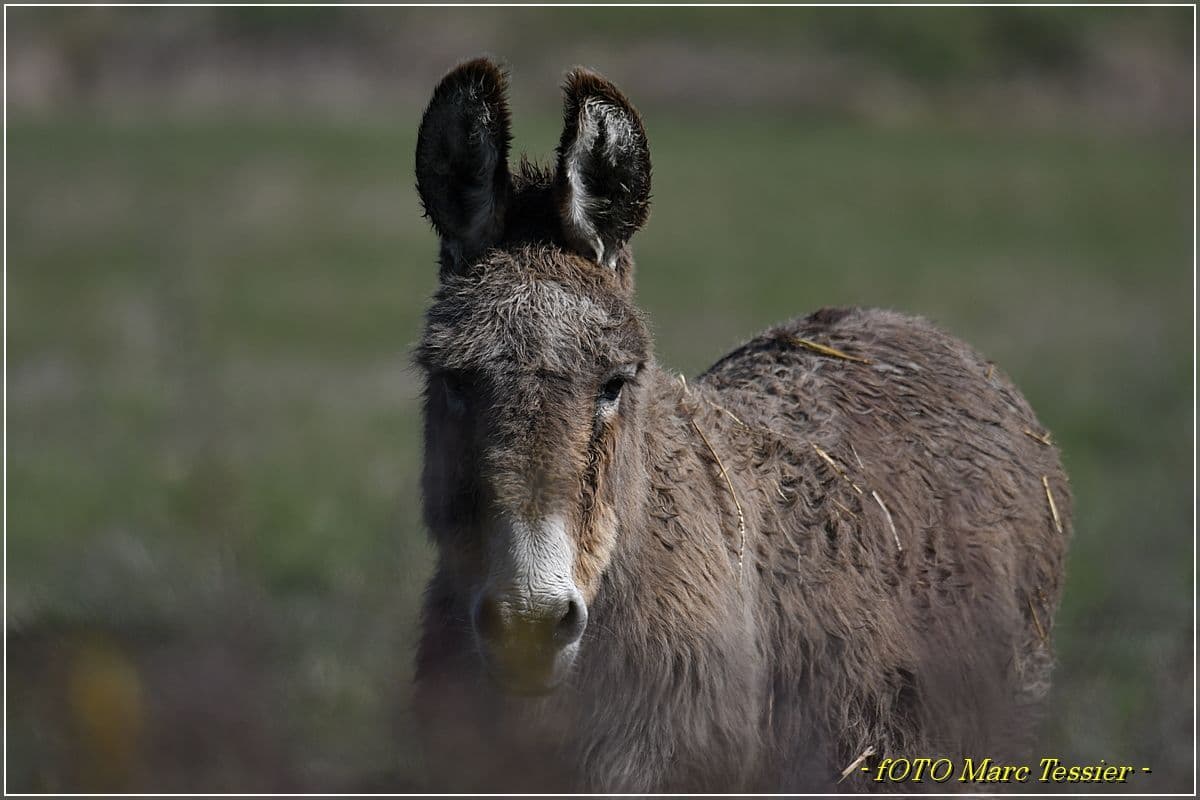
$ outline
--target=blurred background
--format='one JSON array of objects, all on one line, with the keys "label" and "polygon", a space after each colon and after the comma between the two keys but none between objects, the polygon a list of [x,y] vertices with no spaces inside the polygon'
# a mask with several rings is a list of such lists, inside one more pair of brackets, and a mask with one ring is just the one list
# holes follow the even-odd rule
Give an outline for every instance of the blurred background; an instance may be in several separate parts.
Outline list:
[{"label": "blurred background", "polygon": [[770,323],[830,304],[884,305],[926,315],[972,343],[1012,374],[1062,447],[1077,499],[1077,531],[1057,637],[1061,660],[1040,752],[1065,759],[1151,766],[1126,791],[1188,791],[1193,773],[1192,195],[1192,12],[1189,8],[385,9],[381,8],[7,8],[7,790],[411,790],[422,787],[417,736],[406,710],[418,601],[432,561],[419,518],[418,379],[408,361],[435,278],[436,241],[420,212],[411,174],[417,120],[437,79],[459,60],[486,51],[512,65],[516,150],[547,158],[560,132],[559,80],[570,65],[588,64],[616,80],[644,113],[656,169],[652,221],[636,239],[640,300],[654,322],[660,361],[690,375]]}]

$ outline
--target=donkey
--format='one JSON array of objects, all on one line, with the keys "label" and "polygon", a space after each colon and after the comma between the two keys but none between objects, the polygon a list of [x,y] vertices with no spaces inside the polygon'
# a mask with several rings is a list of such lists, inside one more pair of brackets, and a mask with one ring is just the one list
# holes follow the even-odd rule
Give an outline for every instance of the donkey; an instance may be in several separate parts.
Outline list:
[{"label": "donkey", "polygon": [[652,165],[642,119],[621,92],[598,74],[578,68],[565,79],[564,127],[553,167],[509,163],[510,131],[506,74],[481,58],[456,67],[438,84],[420,125],[416,154],[417,191],[440,240],[439,281],[414,358],[425,376],[423,507],[438,559],[424,602],[413,698],[432,789],[624,792],[894,790],[863,772],[887,757],[1016,758],[1027,749],[1052,666],[1050,633],[1061,590],[1073,505],[1058,453],[1021,394],[998,368],[926,321],[883,310],[829,309],[768,329],[689,382],[656,363],[646,321],[633,302],[634,265],[628,242],[648,217]]}]

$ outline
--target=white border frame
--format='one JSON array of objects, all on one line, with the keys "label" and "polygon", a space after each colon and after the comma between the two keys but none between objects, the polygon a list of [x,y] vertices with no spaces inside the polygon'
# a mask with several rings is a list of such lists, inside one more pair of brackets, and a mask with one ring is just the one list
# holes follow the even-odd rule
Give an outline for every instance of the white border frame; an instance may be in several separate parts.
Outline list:
[{"label": "white border frame", "polygon": [[[8,794],[8,7],[84,8],[100,6],[149,8],[238,6],[259,6],[281,8],[336,6],[347,7],[471,8],[795,8],[799,7],[938,8],[1192,8],[1192,745],[1192,793],[1103,793],[1114,798],[1189,798],[1196,795],[1196,323],[1196,4],[1192,2],[795,2],[631,2],[545,2],[415,2],[411,4],[380,4],[309,2],[143,2],[13,2],[4,6],[4,337],[4,720],[4,795]],[[210,798],[214,796],[243,796],[249,798],[341,798],[345,796],[381,796],[385,798],[411,798],[417,796],[488,798],[557,798],[560,794],[487,793],[483,794],[405,793],[334,794],[326,793],[252,794],[170,793],[107,794],[93,793],[47,793],[66,798],[105,798],[112,795],[133,798]],[[614,794],[574,794],[583,798],[636,798],[643,796],[699,796],[703,798],[820,798],[827,794]],[[996,792],[919,793],[933,798],[993,796]],[[1020,793],[1028,798],[1059,798],[1063,796],[1088,796],[1086,789],[1080,792]],[[16,798],[37,798],[45,793],[11,794]],[[848,793],[844,796],[863,796],[871,793]]]}]

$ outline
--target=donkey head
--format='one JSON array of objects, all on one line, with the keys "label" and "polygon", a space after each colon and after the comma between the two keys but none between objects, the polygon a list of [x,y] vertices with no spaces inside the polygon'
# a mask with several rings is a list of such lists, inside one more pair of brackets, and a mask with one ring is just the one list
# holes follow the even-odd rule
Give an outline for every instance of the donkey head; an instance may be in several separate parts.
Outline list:
[{"label": "donkey head", "polygon": [[477,645],[490,674],[506,689],[523,693],[547,692],[566,676],[578,652],[588,616],[618,539],[618,511],[639,496],[646,479],[641,453],[642,374],[652,354],[649,333],[632,300],[632,260],[626,243],[647,218],[651,172],[647,142],[639,114],[613,85],[584,69],[570,73],[565,86],[565,122],[554,169],[541,169],[524,160],[513,173],[508,164],[510,136],[505,74],[482,58],[459,66],[440,82],[421,123],[416,154],[417,186],[426,212],[441,239],[440,281],[415,358],[426,374],[423,494],[426,522],[438,547],[441,573],[465,602]]}]

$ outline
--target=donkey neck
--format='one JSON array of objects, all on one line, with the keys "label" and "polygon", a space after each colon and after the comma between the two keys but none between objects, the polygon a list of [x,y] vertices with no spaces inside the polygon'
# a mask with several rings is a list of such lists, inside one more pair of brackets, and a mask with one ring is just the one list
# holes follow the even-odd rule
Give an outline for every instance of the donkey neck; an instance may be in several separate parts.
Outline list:
[{"label": "donkey neck", "polygon": [[746,457],[752,442],[746,425],[734,411],[722,405],[722,396],[711,388],[651,364],[647,378],[647,404],[642,433],[646,476],[642,501],[622,510],[621,529],[645,531],[642,544],[674,553],[677,549],[710,551],[726,546],[735,562],[743,560],[746,537],[757,524],[758,509],[750,502]]},{"label": "donkey neck", "polygon": [[[747,445],[748,426],[735,410],[731,409],[720,393],[703,383],[690,380],[681,374],[672,373],[654,365],[651,391],[655,394],[645,432],[651,473],[656,464],[674,455],[680,445],[708,460],[725,462]],[[678,443],[670,434],[680,432],[684,434]]]}]

